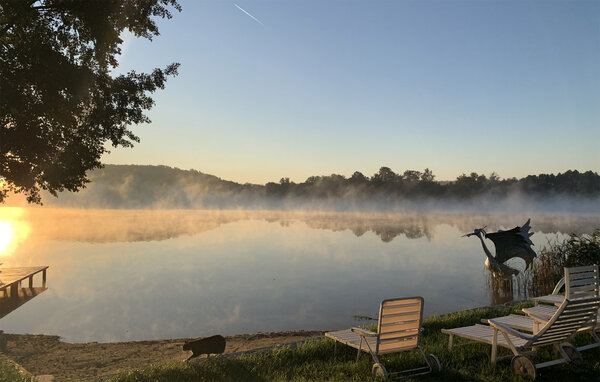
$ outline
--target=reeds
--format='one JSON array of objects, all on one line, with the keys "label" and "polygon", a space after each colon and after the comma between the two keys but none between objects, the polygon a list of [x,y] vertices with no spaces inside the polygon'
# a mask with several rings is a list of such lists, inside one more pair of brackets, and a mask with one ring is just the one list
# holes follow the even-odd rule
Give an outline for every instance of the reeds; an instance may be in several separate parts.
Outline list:
[{"label": "reeds", "polygon": [[533,295],[542,295],[551,293],[555,285],[564,275],[563,267],[570,267],[583,266],[595,264],[600,264],[600,229],[596,229],[591,235],[582,235],[570,234],[569,237],[561,241],[556,240],[548,242],[547,246],[543,247],[538,257],[534,262],[532,268],[530,290]]}]

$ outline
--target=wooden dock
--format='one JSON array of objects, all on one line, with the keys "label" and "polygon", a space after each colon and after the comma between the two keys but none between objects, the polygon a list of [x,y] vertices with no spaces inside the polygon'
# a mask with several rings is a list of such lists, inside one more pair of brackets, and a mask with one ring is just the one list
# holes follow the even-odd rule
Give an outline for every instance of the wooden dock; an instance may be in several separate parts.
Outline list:
[{"label": "wooden dock", "polygon": [[0,292],[5,297],[19,297],[19,292],[22,286],[23,281],[28,280],[28,286],[30,289],[34,289],[34,276],[40,273],[42,274],[42,288],[45,288],[46,284],[46,278],[48,266],[36,266],[34,267],[4,268],[0,268]]}]

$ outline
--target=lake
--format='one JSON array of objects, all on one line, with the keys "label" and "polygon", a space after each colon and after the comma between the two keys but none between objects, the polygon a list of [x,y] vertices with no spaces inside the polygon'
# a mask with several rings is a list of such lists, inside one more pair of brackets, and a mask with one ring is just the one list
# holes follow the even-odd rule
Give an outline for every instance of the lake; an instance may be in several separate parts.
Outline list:
[{"label": "lake", "polygon": [[[368,317],[376,317],[379,301],[385,298],[419,295],[425,297],[425,315],[439,314],[526,297],[526,291],[515,289],[511,295],[492,289],[479,239],[460,236],[486,224],[489,232],[521,225],[530,217],[536,253],[550,240],[562,239],[565,233],[589,233],[600,225],[598,215],[518,215],[450,213],[380,213],[297,211],[100,210],[90,210],[2,207],[0,211],[0,250],[2,267],[48,265],[48,289],[0,320],[0,329],[10,333],[57,334],[69,342],[142,340],[307,329],[322,330],[343,328],[369,322]],[[513,260],[516,267],[524,267],[518,260]]]}]

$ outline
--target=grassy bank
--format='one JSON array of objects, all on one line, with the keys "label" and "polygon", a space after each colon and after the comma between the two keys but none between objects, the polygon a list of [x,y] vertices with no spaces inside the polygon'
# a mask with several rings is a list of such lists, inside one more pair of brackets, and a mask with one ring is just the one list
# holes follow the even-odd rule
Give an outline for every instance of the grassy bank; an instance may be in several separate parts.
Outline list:
[{"label": "grassy bank", "polygon": [[33,376],[27,373],[22,370],[13,362],[3,354],[0,354],[0,381],[2,382],[6,381],[15,382],[24,382],[32,380]]},{"label": "grassy bank", "polygon": [[[334,341],[326,339],[310,341],[295,348],[283,347],[266,352],[230,358],[205,359],[187,364],[182,362],[168,365],[155,365],[116,376],[111,381],[127,382],[142,381],[276,381],[363,381],[376,380],[371,377],[372,358],[364,353],[358,363],[354,362],[356,354],[355,350],[338,344],[336,357],[334,354]],[[440,374],[415,378],[414,380],[469,381],[522,381],[526,379],[514,374],[510,368],[510,358],[499,362],[495,367],[490,364],[490,345],[478,344],[457,347],[451,353],[447,348],[448,337],[439,331],[443,328],[451,328],[479,323],[481,319],[506,315],[522,309],[523,305],[498,309],[484,308],[425,319],[422,345],[425,353],[433,353],[439,357],[443,368]],[[600,349],[594,349],[583,352],[584,364],[580,367],[565,364],[551,367],[540,370],[538,379],[545,381],[582,381],[597,380],[600,373]],[[422,365],[421,359],[416,350],[382,357],[382,362],[391,371],[412,368]],[[552,349],[541,349],[534,359],[537,362],[552,359]],[[589,343],[590,335],[584,334],[575,338],[578,343]],[[503,348],[499,355],[508,355],[509,351]]]}]

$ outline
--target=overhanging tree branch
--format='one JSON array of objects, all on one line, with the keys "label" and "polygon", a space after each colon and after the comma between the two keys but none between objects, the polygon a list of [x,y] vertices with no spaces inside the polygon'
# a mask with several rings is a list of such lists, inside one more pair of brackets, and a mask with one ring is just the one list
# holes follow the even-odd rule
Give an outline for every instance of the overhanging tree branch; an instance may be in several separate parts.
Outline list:
[{"label": "overhanging tree branch", "polygon": [[177,74],[177,64],[145,74],[130,73],[114,77],[110,73],[110,67],[116,66],[116,56],[119,52],[120,34],[125,28],[134,31],[136,35],[149,38],[159,33],[153,17],[171,18],[169,8],[181,9],[176,0],[69,0],[23,1],[0,0],[0,10],[7,23],[0,31],[0,180],[0,203],[10,191],[25,194],[30,202],[41,202],[40,191],[45,190],[54,195],[63,190],[78,191],[87,181],[86,171],[101,167],[100,158],[106,151],[104,144],[109,141],[115,146],[129,147],[139,139],[128,129],[132,125],[150,121],[144,113],[155,104],[149,94],[164,87],[167,77]]}]

